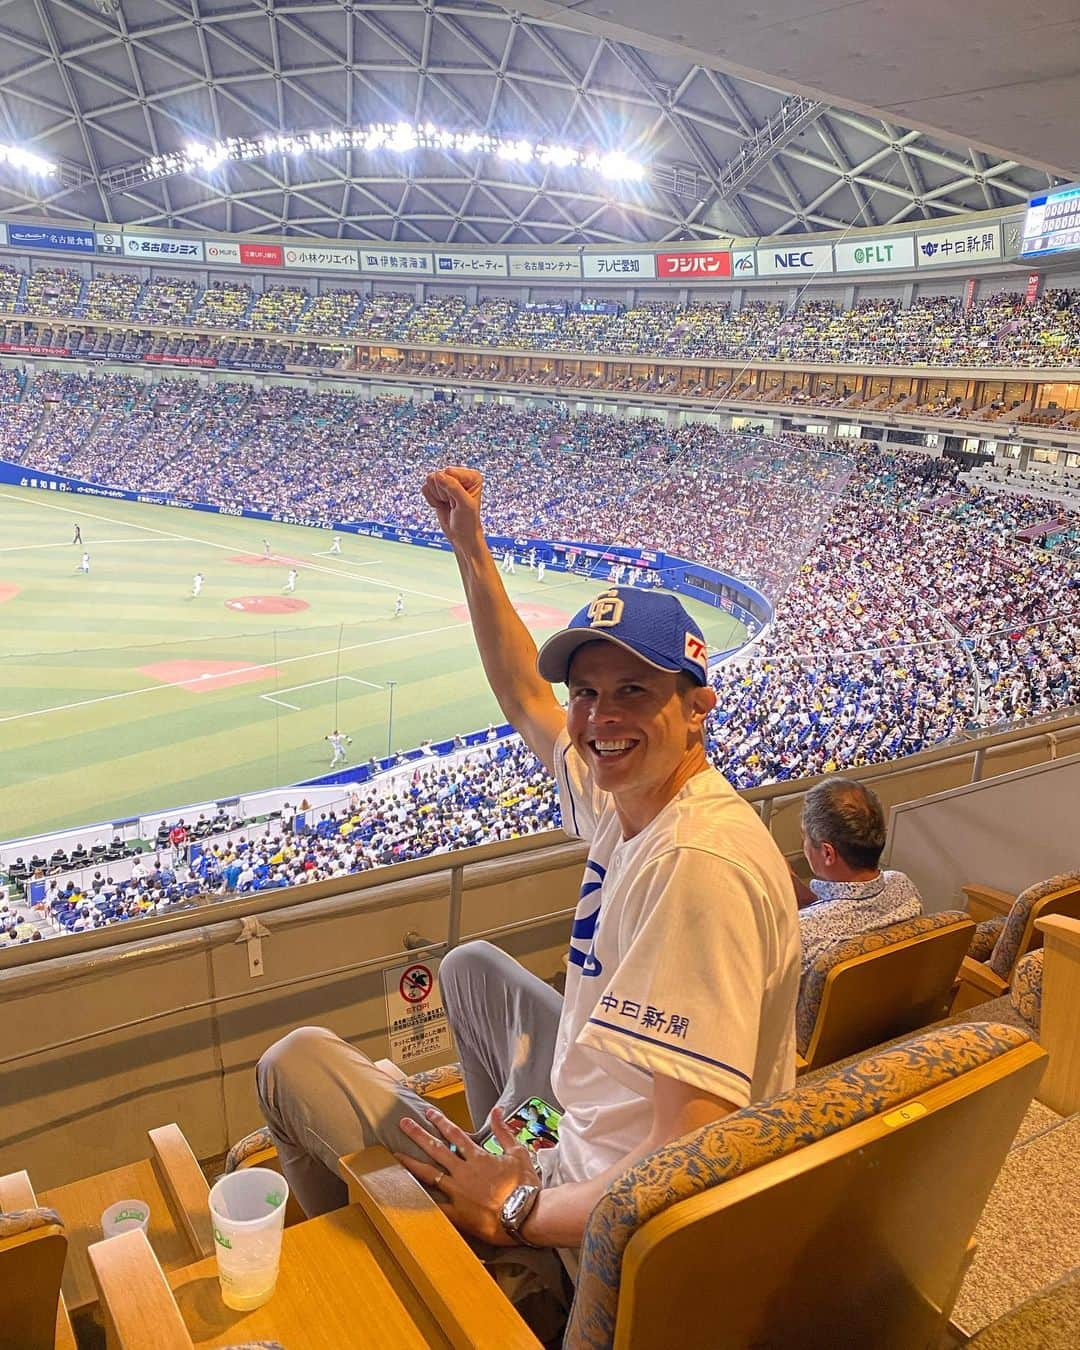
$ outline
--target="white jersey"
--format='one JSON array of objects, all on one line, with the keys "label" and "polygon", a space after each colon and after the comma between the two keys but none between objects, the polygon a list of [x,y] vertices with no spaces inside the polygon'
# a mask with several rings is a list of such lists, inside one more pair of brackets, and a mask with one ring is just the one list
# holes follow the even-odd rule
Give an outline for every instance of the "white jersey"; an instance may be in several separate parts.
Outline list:
[{"label": "white jersey", "polygon": [[591,841],[571,938],[567,981],[554,1058],[552,1087],[564,1111],[558,1148],[539,1155],[546,1181],[586,1180],[612,1165],[641,1143],[652,1127],[652,1084],[655,1073],[685,1082],[740,1106],[791,1087],[794,1082],[794,1016],[800,977],[799,931],[792,883],[786,863],[754,810],[711,768],[694,776],[643,831],[626,841],[609,794],[597,788],[588,769],[563,732],[555,748],[556,775],[565,831]]}]

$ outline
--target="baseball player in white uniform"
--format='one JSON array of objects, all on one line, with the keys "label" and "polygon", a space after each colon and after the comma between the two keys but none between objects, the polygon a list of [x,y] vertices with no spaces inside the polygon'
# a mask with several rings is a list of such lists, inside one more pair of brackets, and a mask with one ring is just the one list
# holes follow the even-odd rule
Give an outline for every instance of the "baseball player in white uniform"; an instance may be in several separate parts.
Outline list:
[{"label": "baseball player in white uniform", "polygon": [[204,578],[202,572],[198,572],[193,576],[192,591],[192,598],[197,598],[200,594],[203,586]]},{"label": "baseball player in white uniform", "polygon": [[331,546],[329,552],[334,555],[341,555],[341,540],[339,536],[335,535],[332,540]]},{"label": "baseball player in white uniform", "polygon": [[395,600],[394,615],[395,619],[403,616],[405,612],[405,603],[403,593],[398,593]]},{"label": "baseball player in white uniform", "polygon": [[297,569],[291,568],[288,573],[287,581],[284,590],[287,594],[295,592],[298,575]]},{"label": "baseball player in white uniform", "polygon": [[88,575],[90,571],[90,556],[88,552],[84,551],[81,557],[80,563],[78,564],[76,569],[83,573],[84,575]]},{"label": "baseball player in white uniform", "polygon": [[[506,594],[480,524],[480,472],[458,467],[429,474],[423,491],[455,551],[485,672],[505,716],[557,779],[564,829],[590,842],[572,934],[564,1000],[505,953],[481,941],[458,947],[442,960],[439,984],[459,1050],[473,1119],[487,1122],[504,1153],[499,1159],[329,1031],[303,1027],[272,1047],[258,1064],[258,1090],[286,1177],[307,1213],[321,1212],[348,1197],[336,1168],[341,1154],[377,1141],[394,1150],[419,1181],[439,1192],[441,1209],[463,1232],[499,1247],[576,1248],[595,1204],[617,1178],[658,1148],[794,1083],[794,1016],[800,969],[796,904],[788,866],[760,819],[706,760],[703,727],[715,704],[702,633],[674,596],[613,587],[586,606],[539,651]],[[534,1095],[562,1108],[558,1145],[532,1157],[506,1126],[506,1115]],[[394,1129],[386,1093],[396,1093],[402,1114]],[[565,712],[551,684],[569,687]]]},{"label": "baseball player in white uniform", "polygon": [[331,769],[347,761],[346,745],[351,745],[351,737],[344,736],[336,729],[325,737],[332,750]]}]

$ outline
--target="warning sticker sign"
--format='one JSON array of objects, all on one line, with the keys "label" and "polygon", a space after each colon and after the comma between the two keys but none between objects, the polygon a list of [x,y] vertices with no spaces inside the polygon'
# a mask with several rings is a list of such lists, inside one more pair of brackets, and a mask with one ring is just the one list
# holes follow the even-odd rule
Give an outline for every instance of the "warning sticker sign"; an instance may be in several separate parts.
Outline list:
[{"label": "warning sticker sign", "polygon": [[404,1070],[420,1059],[448,1053],[452,1050],[452,1038],[437,980],[439,961],[427,959],[383,971],[391,1059]]}]

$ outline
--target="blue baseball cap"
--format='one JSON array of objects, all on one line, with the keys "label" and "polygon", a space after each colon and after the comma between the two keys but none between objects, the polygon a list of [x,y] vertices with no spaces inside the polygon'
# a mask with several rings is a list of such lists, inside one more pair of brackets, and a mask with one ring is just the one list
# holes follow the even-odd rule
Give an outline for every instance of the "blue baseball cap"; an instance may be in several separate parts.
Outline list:
[{"label": "blue baseball cap", "polygon": [[572,655],[584,644],[599,640],[609,641],[631,652],[655,668],[672,672],[685,671],[700,685],[707,684],[708,650],[702,631],[678,600],[673,595],[627,587],[614,587],[599,595],[572,618],[568,627],[550,637],[538,651],[537,669],[543,678],[553,683],[567,683]]}]

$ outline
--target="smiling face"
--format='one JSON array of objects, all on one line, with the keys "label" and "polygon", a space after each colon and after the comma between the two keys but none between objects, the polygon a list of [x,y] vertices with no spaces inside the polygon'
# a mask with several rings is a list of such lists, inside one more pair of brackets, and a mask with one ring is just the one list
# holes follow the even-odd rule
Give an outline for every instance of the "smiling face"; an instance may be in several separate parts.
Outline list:
[{"label": "smiling face", "polygon": [[593,772],[598,787],[612,793],[627,837],[639,831],[707,764],[701,733],[705,718],[716,702],[712,688],[699,686],[686,675],[659,670],[616,644],[601,640],[584,644],[574,655],[570,665],[567,725],[572,744]]}]

